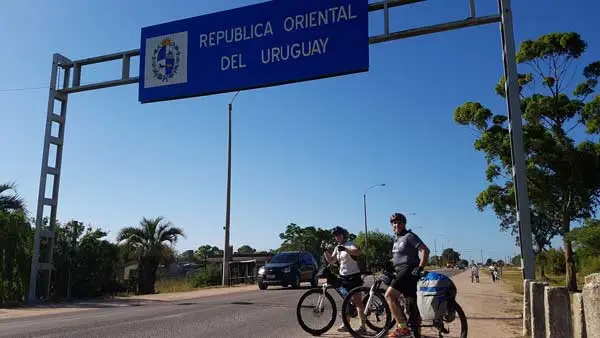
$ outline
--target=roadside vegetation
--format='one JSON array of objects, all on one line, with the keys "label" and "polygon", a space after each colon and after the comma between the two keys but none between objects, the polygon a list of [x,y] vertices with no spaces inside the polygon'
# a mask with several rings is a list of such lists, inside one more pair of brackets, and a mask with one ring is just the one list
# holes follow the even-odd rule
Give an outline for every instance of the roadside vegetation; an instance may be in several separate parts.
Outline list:
[{"label": "roadside vegetation", "polygon": [[[554,275],[562,279],[571,292],[577,290],[578,275],[599,271],[600,263],[591,248],[600,246],[598,239],[598,221],[594,219],[600,200],[600,96],[596,93],[600,72],[600,61],[583,62],[588,45],[579,34],[574,32],[559,32],[541,35],[537,39],[523,41],[517,54],[524,142],[534,250],[541,267],[541,278],[553,279]],[[454,111],[454,121],[476,133],[474,149],[483,153],[487,164],[485,173],[490,185],[476,197],[476,205],[482,211],[488,207],[498,216],[500,230],[511,232],[518,239],[518,227],[515,208],[515,190],[512,174],[511,143],[507,113],[494,113],[479,102],[466,102]],[[555,254],[559,251],[548,251],[554,237],[562,237],[562,262]],[[502,76],[494,89],[500,97],[506,97],[505,80]]]}]

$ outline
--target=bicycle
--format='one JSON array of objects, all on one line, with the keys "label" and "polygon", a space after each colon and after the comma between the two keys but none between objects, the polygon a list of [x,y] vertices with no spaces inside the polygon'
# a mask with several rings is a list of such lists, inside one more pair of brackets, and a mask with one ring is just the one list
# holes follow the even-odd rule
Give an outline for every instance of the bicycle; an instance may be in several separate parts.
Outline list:
[{"label": "bicycle", "polygon": [[[319,278],[326,278],[326,282],[319,287],[310,289],[301,296],[298,302],[296,310],[297,319],[303,330],[312,335],[319,336],[331,329],[335,323],[337,314],[337,307],[335,301],[329,292],[330,289],[335,289],[342,299],[347,302],[348,306],[347,315],[354,317],[359,316],[356,307],[351,300],[346,300],[351,290],[347,290],[341,286],[340,278],[331,271],[330,268],[332,264],[326,264],[319,270],[318,274]],[[331,316],[325,326],[317,328],[312,328],[307,325],[305,320],[302,316],[301,310],[306,307],[313,310],[309,312],[312,316],[320,318],[323,315],[325,308],[324,300],[327,300],[332,310]],[[304,305],[303,303],[307,298],[313,294],[317,294],[317,300],[315,305]]]},{"label": "bicycle", "polygon": [[[353,329],[348,316],[341,315],[343,322],[349,333],[356,338],[365,337],[378,338],[382,337],[391,329],[395,326],[396,322],[391,315],[391,311],[385,297],[385,289],[381,289],[382,284],[388,286],[395,276],[395,271],[387,270],[379,277],[375,278],[375,281],[371,287],[362,286],[351,290],[344,300],[342,307],[342,313],[351,304],[346,304],[348,299],[357,293],[366,293],[363,302],[365,304],[364,311],[367,316],[374,313],[378,321],[381,322],[380,317],[384,314],[387,316],[383,326],[374,326],[370,321],[366,324],[371,330],[376,331],[374,335],[363,336],[359,334]],[[468,325],[465,313],[455,299],[455,293],[454,297],[450,297],[447,301],[446,312],[438,319],[434,319],[431,323],[424,321],[416,328],[412,328],[414,337],[421,338],[421,328],[432,328],[437,329],[439,337],[443,338],[444,333],[449,335],[450,331],[444,323],[453,323],[458,316],[460,324],[460,338],[467,338],[468,329]],[[423,271],[419,277],[423,279],[429,272]],[[456,290],[454,284],[451,284],[455,292]],[[407,312],[406,306],[403,306],[405,313]],[[377,305],[373,300],[378,299]]]}]

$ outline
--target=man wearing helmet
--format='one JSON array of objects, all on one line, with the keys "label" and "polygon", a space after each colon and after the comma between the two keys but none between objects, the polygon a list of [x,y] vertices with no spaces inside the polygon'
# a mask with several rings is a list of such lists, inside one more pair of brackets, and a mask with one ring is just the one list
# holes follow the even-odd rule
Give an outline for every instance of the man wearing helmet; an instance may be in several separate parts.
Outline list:
[{"label": "man wearing helmet", "polygon": [[[394,269],[396,273],[396,277],[390,284],[386,292],[386,298],[393,316],[396,320],[397,326],[396,330],[390,333],[388,337],[412,337],[404,313],[399,303],[399,295],[404,296],[409,315],[408,322],[415,331],[420,324],[421,319],[417,305],[416,298],[417,284],[420,274],[428,261],[429,257],[429,249],[421,240],[418,236],[411,231],[406,229],[407,218],[401,213],[394,213],[390,218],[392,229],[396,236],[394,243],[392,252]],[[422,257],[418,258],[421,252]]]},{"label": "man wearing helmet", "polygon": [[[327,249],[326,243],[322,243],[325,258],[330,263],[339,262],[339,271],[341,282],[341,286],[348,292],[355,288],[363,285],[361,274],[357,259],[360,254],[360,248],[348,240],[348,231],[340,226],[335,226],[331,232],[337,244],[331,255]],[[366,320],[365,316],[362,310],[363,308],[362,299],[360,294],[355,294],[352,299],[353,303],[357,304],[357,308],[361,321],[361,326],[355,331],[360,334],[366,332],[365,324]],[[343,324],[338,329],[339,332],[344,332],[347,330]]]}]

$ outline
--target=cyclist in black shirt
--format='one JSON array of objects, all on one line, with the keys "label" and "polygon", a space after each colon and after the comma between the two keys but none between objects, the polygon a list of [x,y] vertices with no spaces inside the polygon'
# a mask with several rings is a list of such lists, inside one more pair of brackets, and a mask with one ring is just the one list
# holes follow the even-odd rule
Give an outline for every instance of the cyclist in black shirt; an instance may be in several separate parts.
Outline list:
[{"label": "cyclist in black shirt", "polygon": [[[417,284],[420,274],[428,261],[429,257],[429,249],[421,240],[418,236],[411,231],[406,229],[407,219],[402,213],[394,213],[390,219],[393,231],[396,235],[392,252],[394,269],[396,272],[396,277],[391,283],[386,292],[386,299],[390,307],[391,312],[397,323],[397,328],[388,335],[393,338],[406,337],[412,337],[405,316],[399,303],[399,296],[403,295],[405,299],[405,306],[407,306],[409,314],[408,322],[413,329],[417,329],[421,320],[416,301]],[[423,256],[419,259],[419,253]]]}]

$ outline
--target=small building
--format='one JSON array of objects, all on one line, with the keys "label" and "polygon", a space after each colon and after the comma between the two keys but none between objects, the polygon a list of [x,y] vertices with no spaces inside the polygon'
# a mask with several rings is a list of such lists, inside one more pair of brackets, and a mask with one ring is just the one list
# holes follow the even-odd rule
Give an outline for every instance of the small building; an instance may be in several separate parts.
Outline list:
[{"label": "small building", "polygon": [[[239,284],[252,284],[256,282],[257,273],[259,268],[265,265],[272,257],[271,255],[241,254],[234,254],[229,262],[230,276],[230,285]],[[216,265],[220,269],[222,269],[223,263],[223,256],[219,257],[207,258],[207,264]]]}]

